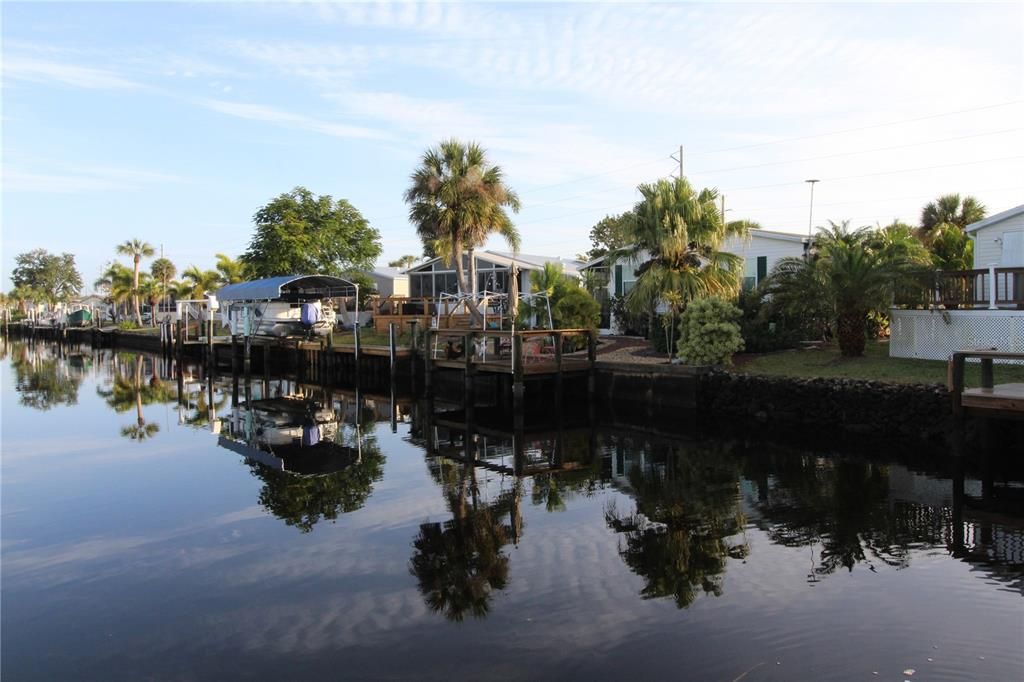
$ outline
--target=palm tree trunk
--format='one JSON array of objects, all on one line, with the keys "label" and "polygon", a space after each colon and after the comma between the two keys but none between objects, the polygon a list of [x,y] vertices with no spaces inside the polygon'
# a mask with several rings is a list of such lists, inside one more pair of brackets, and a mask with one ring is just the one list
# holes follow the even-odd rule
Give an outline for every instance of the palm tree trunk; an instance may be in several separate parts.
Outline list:
[{"label": "palm tree trunk", "polygon": [[844,310],[839,315],[837,332],[841,355],[845,357],[858,357],[864,354],[866,342],[866,312],[859,310]]},{"label": "palm tree trunk", "polygon": [[472,297],[472,288],[469,284],[467,277],[466,269],[463,265],[462,258],[462,244],[461,240],[453,240],[452,248],[459,288],[461,293],[470,297],[465,302],[472,318],[473,324],[481,324],[483,319]]},{"label": "palm tree trunk", "polygon": [[140,302],[138,293],[139,285],[140,263],[141,257],[135,254],[134,259],[133,297],[133,302],[136,322],[141,328],[142,322],[140,307]]}]

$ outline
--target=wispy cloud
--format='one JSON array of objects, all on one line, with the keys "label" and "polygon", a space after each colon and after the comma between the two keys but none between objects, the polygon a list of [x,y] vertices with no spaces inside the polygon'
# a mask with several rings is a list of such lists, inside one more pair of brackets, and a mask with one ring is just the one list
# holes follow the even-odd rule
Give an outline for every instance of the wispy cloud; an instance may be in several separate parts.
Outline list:
[{"label": "wispy cloud", "polygon": [[112,71],[98,68],[30,58],[6,57],[3,64],[3,72],[5,78],[35,82],[54,82],[69,86],[88,89],[111,90],[137,89],[143,86]]},{"label": "wispy cloud", "polygon": [[202,106],[220,113],[244,119],[272,123],[286,127],[305,130],[330,136],[342,138],[387,139],[391,136],[382,131],[361,126],[322,120],[260,104],[242,103],[219,100],[205,99],[198,102]]},{"label": "wispy cloud", "polygon": [[124,168],[105,166],[91,166],[61,165],[48,169],[28,169],[5,163],[3,174],[4,192],[76,193],[98,191],[118,191],[136,189],[146,185],[161,183],[186,183],[186,179],[176,175],[133,168]]}]

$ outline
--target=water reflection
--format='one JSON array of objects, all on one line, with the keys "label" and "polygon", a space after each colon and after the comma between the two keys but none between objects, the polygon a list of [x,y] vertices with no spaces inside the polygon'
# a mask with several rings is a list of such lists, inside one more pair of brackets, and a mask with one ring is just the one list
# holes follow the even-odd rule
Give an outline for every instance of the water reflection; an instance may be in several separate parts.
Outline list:
[{"label": "water reflection", "polygon": [[34,409],[46,411],[58,406],[69,406],[78,404],[78,392],[84,376],[91,365],[90,354],[73,351],[67,351],[60,346],[22,341],[7,341],[3,346],[11,352],[11,361],[15,372],[14,385],[21,405]]},{"label": "water reflection", "polygon": [[159,432],[159,424],[146,421],[143,409],[146,405],[173,403],[177,398],[176,390],[171,384],[161,380],[155,369],[156,359],[137,354],[113,354],[108,365],[111,371],[109,380],[102,386],[97,388],[97,393],[109,407],[119,414],[135,410],[136,422],[132,424],[122,426],[119,433],[124,437],[137,442],[141,442],[153,437]]},{"label": "water reflection", "polygon": [[746,520],[739,503],[739,463],[718,448],[691,444],[681,445],[653,444],[618,438],[613,444],[617,472],[635,501],[635,511],[622,513],[614,502],[607,504],[605,518],[609,528],[623,535],[619,552],[624,562],[646,582],[641,594],[645,598],[672,598],[679,608],[688,607],[701,593],[721,596],[723,579],[728,559],[744,559],[750,551],[743,533]]},{"label": "water reflection", "polygon": [[277,381],[271,397],[259,397],[236,406],[222,422],[218,444],[239,453],[248,459],[251,474],[263,482],[258,502],[277,518],[305,533],[310,532],[319,521],[334,521],[342,514],[358,510],[365,504],[373,489],[373,484],[382,478],[385,459],[372,429],[374,411],[358,396],[337,395],[325,389],[317,400],[302,393],[286,394]]}]

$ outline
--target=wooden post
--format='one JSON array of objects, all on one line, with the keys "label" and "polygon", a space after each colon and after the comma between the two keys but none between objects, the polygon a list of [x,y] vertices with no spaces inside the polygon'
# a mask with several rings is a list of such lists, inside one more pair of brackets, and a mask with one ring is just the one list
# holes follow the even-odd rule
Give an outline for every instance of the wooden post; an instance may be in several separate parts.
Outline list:
[{"label": "wooden post", "polygon": [[555,355],[556,369],[555,386],[556,390],[555,395],[556,405],[555,409],[558,411],[559,419],[561,418],[562,401],[563,391],[563,334],[559,331],[553,334],[555,342]]},{"label": "wooden post", "polygon": [[952,401],[952,408],[955,416],[960,417],[963,415],[962,401],[962,394],[964,386],[964,372],[965,356],[961,353],[953,353],[953,360],[952,383],[950,387]]},{"label": "wooden post", "polygon": [[179,363],[183,355],[184,339],[183,323],[180,319],[176,321],[176,331],[175,348]]},{"label": "wooden post", "polygon": [[424,364],[424,375],[425,391],[427,398],[432,397],[432,385],[433,361],[432,338],[437,331],[429,328],[425,332],[424,338],[425,342],[425,347],[423,352]]},{"label": "wooden post", "polygon": [[981,387],[985,389],[991,389],[994,385],[993,359],[989,357],[981,357]]},{"label": "wooden post", "polygon": [[212,311],[208,311],[207,330],[207,344],[208,360],[212,368],[216,366],[215,348],[213,341],[213,318]]},{"label": "wooden post", "polygon": [[251,335],[247,334],[243,337],[243,351],[244,355],[243,360],[243,371],[247,377],[251,371],[251,353],[252,339]]},{"label": "wooden post", "polygon": [[230,338],[231,340],[230,352],[231,360],[231,367],[232,375],[236,377],[239,372],[238,367],[238,338],[236,334],[231,334]]},{"label": "wooden post", "polygon": [[590,330],[588,337],[588,362],[589,366],[588,373],[588,393],[591,397],[590,403],[593,403],[593,397],[596,386],[596,361],[597,339],[597,334],[596,330]]},{"label": "wooden post", "polygon": [[470,331],[463,336],[464,368],[464,380],[465,396],[464,401],[468,409],[475,401],[475,383],[476,367],[473,362],[476,333],[475,331]]},{"label": "wooden post", "polygon": [[521,418],[523,413],[523,401],[525,390],[524,379],[523,356],[523,338],[521,334],[513,333],[512,340],[512,378],[513,408],[514,416]]},{"label": "wooden post", "polygon": [[390,370],[392,378],[394,378],[396,361],[396,326],[394,322],[389,322],[388,326],[389,334],[389,348]]},{"label": "wooden post", "polygon": [[411,340],[410,345],[411,349],[410,360],[411,382],[411,389],[414,397],[416,393],[417,383],[417,377],[419,349],[418,326],[418,320],[413,320],[409,322],[411,331]]}]

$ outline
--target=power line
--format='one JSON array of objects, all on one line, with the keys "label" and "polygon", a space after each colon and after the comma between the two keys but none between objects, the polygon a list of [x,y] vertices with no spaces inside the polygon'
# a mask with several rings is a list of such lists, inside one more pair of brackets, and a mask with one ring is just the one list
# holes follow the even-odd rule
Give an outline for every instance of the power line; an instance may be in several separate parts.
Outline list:
[{"label": "power line", "polygon": [[1024,128],[1017,127],[1001,130],[937,139],[870,149],[824,155],[820,156],[769,162],[740,166],[696,171],[695,174],[708,174],[765,167],[769,166],[786,164],[864,154],[947,142],[1002,134],[1024,130]]},{"label": "power line", "polygon": [[[824,178],[823,181],[834,182],[844,180],[872,177],[934,169],[953,167],[983,163],[990,163],[1024,158],[1024,155],[1012,156],[946,164],[939,164],[935,165],[865,174]],[[798,184],[803,181],[794,180],[786,182],[763,185],[734,188],[729,188],[730,192],[746,190],[788,186]]]},{"label": "power line", "polygon": [[1006,102],[965,109],[894,121],[829,132],[785,138],[781,138],[764,142],[719,149],[693,152],[690,154],[707,154],[727,152],[789,142],[843,134],[884,127],[961,114],[1021,104],[1024,100],[1013,100]]}]

